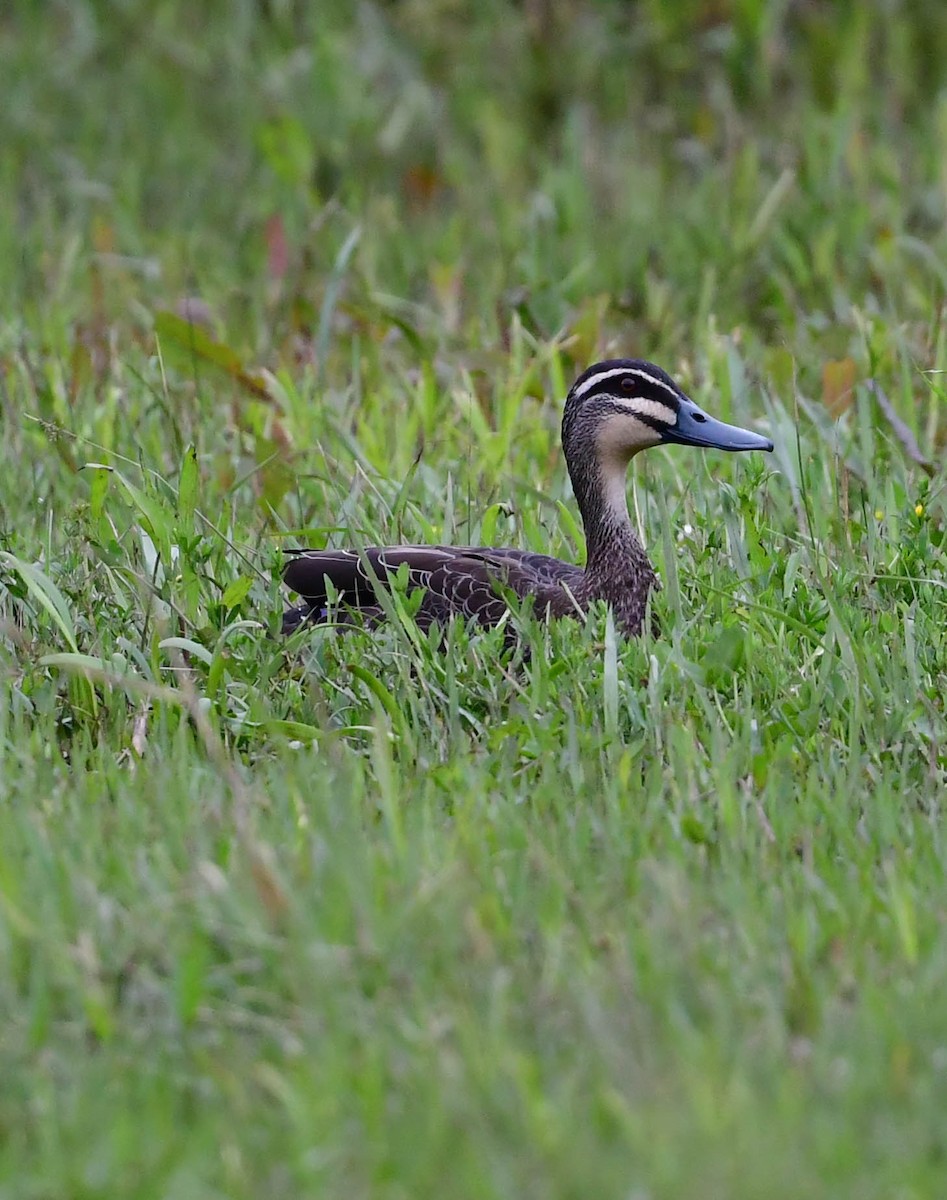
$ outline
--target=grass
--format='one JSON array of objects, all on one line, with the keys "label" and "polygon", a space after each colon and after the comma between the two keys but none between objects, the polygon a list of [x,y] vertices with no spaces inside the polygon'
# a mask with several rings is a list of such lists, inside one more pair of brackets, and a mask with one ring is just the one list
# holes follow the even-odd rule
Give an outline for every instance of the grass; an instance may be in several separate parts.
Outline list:
[{"label": "grass", "polygon": [[[0,389],[0,1197],[756,1197],[930,1197],[943,1190],[947,1067],[944,787],[947,772],[944,445],[947,53],[937,4],[638,4],[477,5],[237,3],[223,7],[86,3],[11,6],[1,20]],[[778,446],[772,458],[657,451],[642,457],[629,484],[634,508],[662,577],[662,639],[616,645],[607,613],[548,629],[521,618],[533,656],[521,671],[500,664],[500,639],[453,627],[444,653],[411,625],[409,596],[385,635],[279,637],[281,544],[493,539],[579,557],[583,546],[557,441],[561,400],[575,371],[609,353],[639,353],[665,364],[715,416],[766,425]]]}]

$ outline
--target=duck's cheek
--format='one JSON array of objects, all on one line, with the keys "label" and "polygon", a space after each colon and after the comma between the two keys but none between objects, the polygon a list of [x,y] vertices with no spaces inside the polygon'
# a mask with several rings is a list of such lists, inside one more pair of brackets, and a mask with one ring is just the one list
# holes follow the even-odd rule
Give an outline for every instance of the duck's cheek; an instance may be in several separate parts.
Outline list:
[{"label": "duck's cheek", "polygon": [[662,441],[662,435],[650,425],[632,414],[616,413],[603,421],[597,435],[596,441],[598,458],[603,464],[618,463],[625,467],[632,456],[642,450],[659,445]]}]

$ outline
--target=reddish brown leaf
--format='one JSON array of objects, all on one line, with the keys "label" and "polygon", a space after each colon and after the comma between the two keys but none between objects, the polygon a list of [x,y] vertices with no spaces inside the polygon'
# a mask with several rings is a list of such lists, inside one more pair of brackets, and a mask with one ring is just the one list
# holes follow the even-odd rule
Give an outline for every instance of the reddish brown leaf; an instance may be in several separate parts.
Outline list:
[{"label": "reddish brown leaf", "polygon": [[267,270],[270,278],[277,281],[282,280],[285,276],[289,268],[289,249],[283,219],[279,213],[273,215],[266,221],[265,236],[267,248]]},{"label": "reddish brown leaf", "polygon": [[854,389],[856,378],[856,364],[850,357],[840,360],[830,360],[823,365],[822,378],[823,402],[832,418],[839,418],[851,405],[854,398]]},{"label": "reddish brown leaf", "polygon": [[92,223],[92,243],[96,254],[111,254],[115,252],[115,236],[114,229],[110,224],[100,217],[95,217]]},{"label": "reddish brown leaf", "polygon": [[429,206],[437,197],[443,188],[443,179],[436,170],[425,164],[414,164],[406,169],[402,178],[402,187],[406,198],[410,205],[416,208],[424,208]]},{"label": "reddish brown leaf", "polygon": [[250,855],[250,871],[258,897],[271,920],[278,922],[285,914],[288,908],[288,898],[272,866],[273,856],[268,847],[266,854],[258,850]]}]

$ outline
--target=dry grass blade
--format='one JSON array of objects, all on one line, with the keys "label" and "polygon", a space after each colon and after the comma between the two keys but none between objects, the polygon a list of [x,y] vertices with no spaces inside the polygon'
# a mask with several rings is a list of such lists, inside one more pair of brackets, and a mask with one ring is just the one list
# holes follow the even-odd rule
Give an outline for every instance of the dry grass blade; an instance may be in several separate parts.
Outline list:
[{"label": "dry grass blade", "polygon": [[868,385],[894,433],[908,457],[924,471],[932,479],[935,474],[935,467],[923,454],[912,432],[897,414],[882,388],[874,379],[868,381]]}]

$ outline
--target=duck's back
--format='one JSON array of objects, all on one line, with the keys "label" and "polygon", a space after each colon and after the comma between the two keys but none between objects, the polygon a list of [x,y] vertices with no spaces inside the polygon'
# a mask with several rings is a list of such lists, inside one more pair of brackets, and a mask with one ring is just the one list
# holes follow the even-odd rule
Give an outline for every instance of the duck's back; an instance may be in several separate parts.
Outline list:
[{"label": "duck's back", "polygon": [[455,614],[474,619],[484,626],[495,626],[509,609],[502,595],[507,589],[520,598],[535,597],[536,609],[557,617],[578,609],[574,597],[581,588],[583,569],[550,556],[511,548],[428,546],[369,547],[360,552],[352,550],[290,551],[294,556],[283,573],[286,585],[301,596],[303,603],[284,613],[283,630],[287,633],[305,621],[325,620],[329,603],[329,584],[342,609],[359,611],[372,621],[382,618],[384,611],[378,600],[376,587],[388,585],[388,578],[406,569],[408,591],[420,589],[424,594],[415,618],[421,626],[444,622]]}]

